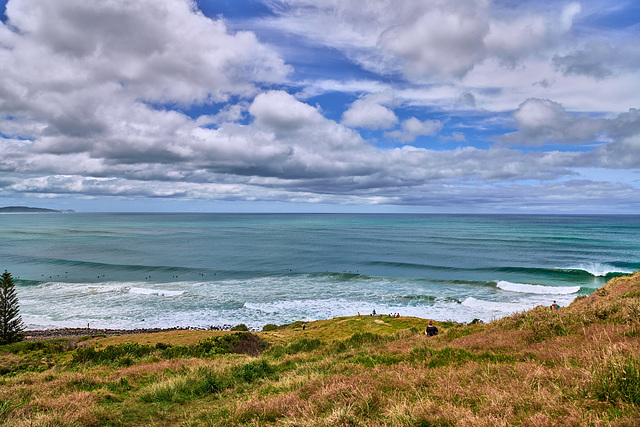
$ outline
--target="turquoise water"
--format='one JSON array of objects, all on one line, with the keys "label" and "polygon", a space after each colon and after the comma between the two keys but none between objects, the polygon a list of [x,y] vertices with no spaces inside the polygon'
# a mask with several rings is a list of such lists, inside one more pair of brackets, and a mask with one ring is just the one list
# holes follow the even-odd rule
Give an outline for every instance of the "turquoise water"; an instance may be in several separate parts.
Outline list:
[{"label": "turquoise water", "polygon": [[309,214],[10,214],[0,215],[0,268],[9,270],[17,280],[22,318],[29,329],[68,327],[124,328],[222,325],[244,323],[253,327],[371,312],[390,313],[464,322],[477,318],[487,321],[556,300],[565,306],[579,295],[589,294],[615,276],[640,269],[640,216],[582,216]]}]

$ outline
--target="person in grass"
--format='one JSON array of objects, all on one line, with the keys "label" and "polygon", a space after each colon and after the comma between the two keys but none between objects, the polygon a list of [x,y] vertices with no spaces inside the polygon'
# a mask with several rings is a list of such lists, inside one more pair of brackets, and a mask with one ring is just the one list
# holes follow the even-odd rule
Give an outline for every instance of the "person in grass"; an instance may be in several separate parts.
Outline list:
[{"label": "person in grass", "polygon": [[438,331],[437,327],[435,327],[433,323],[434,323],[433,320],[430,320],[427,327],[425,331],[425,334],[428,336],[434,336],[438,335]]}]

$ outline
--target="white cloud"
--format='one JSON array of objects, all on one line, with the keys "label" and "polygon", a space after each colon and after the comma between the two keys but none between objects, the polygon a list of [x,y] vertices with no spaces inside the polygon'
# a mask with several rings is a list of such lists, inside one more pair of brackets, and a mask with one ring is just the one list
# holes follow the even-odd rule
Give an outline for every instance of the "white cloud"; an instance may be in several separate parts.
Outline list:
[{"label": "white cloud", "polygon": [[352,127],[357,127],[375,130],[384,129],[388,129],[394,126],[398,121],[396,114],[384,104],[389,105],[398,104],[393,94],[387,91],[378,93],[368,94],[353,102],[347,110],[343,113],[342,120],[342,124]]},{"label": "white cloud", "polygon": [[273,91],[266,93],[262,93],[257,96],[249,108],[249,112],[255,117],[256,124],[260,127],[282,133],[287,133],[302,129],[308,126],[312,126],[324,120],[323,117],[316,109],[304,103],[298,101],[291,95],[283,91]]},{"label": "white cloud", "polygon": [[[253,96],[257,91],[255,83],[283,81],[290,69],[277,54],[260,43],[253,34],[247,32],[229,33],[223,22],[209,19],[197,12],[191,2],[184,0],[141,1],[135,2],[116,0],[93,2],[70,0],[53,2],[37,0],[25,2],[14,0],[7,3],[8,24],[0,24],[0,105],[0,128],[11,126],[3,116],[18,116],[40,125],[26,129],[18,136],[26,138],[47,137],[109,139],[113,134],[114,128],[125,123],[139,134],[145,126],[161,128],[165,125],[158,120],[145,121],[155,115],[166,120],[166,114],[156,112],[141,102],[191,104],[216,100],[223,100],[230,96]],[[44,144],[55,144],[59,150],[67,150],[60,145],[75,145],[78,141],[57,141]],[[145,122],[136,125],[135,118],[138,113]]]},{"label": "white cloud", "polygon": [[562,36],[570,30],[575,16],[580,10],[579,4],[571,3],[559,12],[544,13],[529,11],[518,14],[498,14],[496,5],[488,0],[462,0],[458,1],[436,0],[427,2],[376,0],[272,0],[267,2],[278,16],[264,21],[263,25],[303,36],[311,42],[339,49],[369,70],[385,73],[401,71],[409,78],[422,81],[428,78],[453,78],[462,76],[490,57],[515,63],[531,55],[535,55],[557,44]]},{"label": "white cloud", "polygon": [[636,72],[640,66],[640,46],[635,42],[627,42],[617,46],[613,46],[605,40],[592,40],[579,49],[563,55],[555,55],[553,58],[554,65],[566,75],[582,75],[592,77],[599,80],[613,77],[623,73]]},{"label": "white cloud", "polygon": [[70,93],[75,89],[89,85],[114,84],[122,87],[133,96],[154,102],[179,102],[190,103],[210,99],[224,99],[229,94],[250,94],[256,91],[251,82],[280,82],[290,70],[278,55],[258,42],[254,34],[247,32],[229,33],[223,21],[206,18],[195,10],[195,4],[187,0],[144,0],[133,2],[118,0],[95,2],[72,0],[54,2],[35,0],[26,2],[13,0],[7,4],[6,13],[10,27],[17,33],[2,31],[2,52],[5,75],[29,86],[33,93],[43,89],[53,92]]},{"label": "white cloud", "polygon": [[471,69],[478,62],[485,58],[484,40],[489,31],[489,2],[481,0],[466,0],[458,2],[439,1],[427,3],[416,3],[414,7],[398,8],[405,13],[398,15],[398,25],[386,29],[381,33],[379,45],[385,51],[402,60],[406,66],[405,71],[408,76],[419,79],[432,75],[444,75],[461,76]]},{"label": "white cloud", "polygon": [[585,155],[585,159],[590,163],[600,167],[612,169],[631,169],[640,170],[640,131],[636,134],[602,146]]},{"label": "white cloud", "polygon": [[501,143],[538,146],[548,143],[591,143],[597,141],[606,141],[609,137],[618,140],[627,136],[640,134],[640,110],[634,109],[620,115],[614,119],[594,118],[584,115],[575,115],[568,113],[561,104],[548,100],[538,99],[529,99],[521,104],[512,115],[519,131],[505,134],[498,138]]},{"label": "white cloud", "polygon": [[[639,81],[630,43],[567,44],[579,8],[576,3],[543,11],[519,7],[507,10],[488,0],[434,1],[427,2],[378,0],[268,0],[277,15],[256,24],[308,37],[307,42],[338,49],[345,58],[374,73],[357,71],[345,78],[292,81],[296,76],[277,51],[248,31],[229,31],[240,26],[203,16],[189,0],[83,1],[10,0],[7,5],[8,24],[0,24],[0,194],[64,195],[122,197],[353,203],[436,204],[476,203],[485,207],[516,207],[525,199],[534,207],[558,206],[557,198],[584,204],[601,202],[604,190],[617,197],[638,197],[632,186],[574,179],[578,168],[640,169],[640,114],[638,108]],[[515,131],[497,139],[503,144],[483,149],[470,146],[482,136],[451,131],[467,129],[460,119],[477,114],[493,124],[506,122],[508,114],[491,115],[491,111],[510,112]],[[344,105],[328,114],[302,100],[333,90],[359,95],[336,122],[326,117],[339,117]],[[598,147],[584,152],[552,152],[516,150],[508,146],[542,146],[552,143],[593,144]],[[385,131],[384,136],[406,143],[400,147],[380,149],[353,128]],[[442,144],[431,150],[409,145],[422,135],[461,142],[452,151]],[[443,134],[443,122],[427,119],[431,111],[457,125]],[[295,96],[280,89],[284,87],[300,90]],[[599,69],[597,58],[611,59]],[[592,192],[581,196],[573,194],[577,189]],[[481,140],[478,146],[487,147],[491,141]],[[376,81],[376,71],[386,76]]]},{"label": "white cloud", "polygon": [[504,20],[494,19],[490,21],[490,28],[484,40],[488,55],[514,62],[529,54],[544,52],[549,48],[555,46],[571,28],[575,16],[581,12],[581,6],[577,3],[572,3],[564,7],[560,15],[547,15],[532,13],[527,13],[516,17],[510,20]]},{"label": "white cloud", "polygon": [[401,129],[386,133],[385,135],[393,139],[406,143],[413,142],[418,136],[432,136],[437,134],[442,130],[443,126],[441,122],[437,120],[429,120],[421,121],[414,117],[412,117],[402,122]]}]

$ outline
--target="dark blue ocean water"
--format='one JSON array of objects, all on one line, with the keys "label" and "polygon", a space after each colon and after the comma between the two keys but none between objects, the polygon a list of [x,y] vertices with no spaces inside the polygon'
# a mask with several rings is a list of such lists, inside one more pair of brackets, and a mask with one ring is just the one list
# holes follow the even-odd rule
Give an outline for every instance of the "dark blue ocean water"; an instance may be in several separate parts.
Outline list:
[{"label": "dark blue ocean water", "polygon": [[246,323],[252,327],[370,312],[390,313],[464,322],[477,318],[487,321],[555,300],[564,306],[577,296],[591,293],[612,277],[640,269],[640,216],[579,216],[336,214],[73,214],[0,214],[0,268],[9,270],[16,279],[23,320],[29,329],[86,326],[112,328],[198,326]]}]

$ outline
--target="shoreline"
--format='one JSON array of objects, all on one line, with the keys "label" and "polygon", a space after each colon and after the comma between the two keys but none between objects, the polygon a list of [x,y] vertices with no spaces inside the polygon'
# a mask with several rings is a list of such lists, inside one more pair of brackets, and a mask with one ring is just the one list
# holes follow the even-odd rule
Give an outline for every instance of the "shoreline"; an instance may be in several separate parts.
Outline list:
[{"label": "shoreline", "polygon": [[[23,341],[28,342],[41,341],[53,339],[68,338],[75,338],[87,336],[102,335],[109,336],[126,335],[145,334],[176,331],[230,331],[233,325],[224,325],[220,326],[211,326],[207,328],[191,327],[155,328],[119,329],[83,328],[63,328],[40,330],[31,330],[23,331],[24,338]],[[253,329],[249,328],[250,332]]]}]

